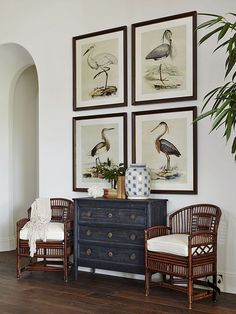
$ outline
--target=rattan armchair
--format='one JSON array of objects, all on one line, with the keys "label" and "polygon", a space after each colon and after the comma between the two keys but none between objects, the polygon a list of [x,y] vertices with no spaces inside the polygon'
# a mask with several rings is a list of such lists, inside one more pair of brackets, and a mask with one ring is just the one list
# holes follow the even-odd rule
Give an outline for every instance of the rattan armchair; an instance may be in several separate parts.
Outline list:
[{"label": "rattan armchair", "polygon": [[17,231],[17,262],[16,268],[17,278],[20,279],[22,271],[59,271],[64,272],[64,279],[67,283],[68,277],[68,272],[72,266],[69,260],[70,257],[73,252],[73,202],[70,200],[62,198],[51,198],[50,201],[52,213],[49,230],[51,230],[51,238],[49,237],[46,242],[40,241],[36,241],[36,252],[32,258],[30,256],[30,248],[29,248],[27,236],[22,229],[25,224],[30,220],[30,216],[31,208],[28,209],[28,218],[23,218],[16,223]]},{"label": "rattan armchair", "polygon": [[[192,309],[192,302],[207,297],[212,296],[213,300],[216,300],[217,280],[217,231],[221,215],[221,211],[219,207],[209,204],[198,204],[185,207],[175,212],[169,216],[169,226],[156,226],[145,229],[145,295],[149,296],[149,288],[158,285],[164,286],[179,291],[186,293],[188,296],[188,308]],[[152,282],[152,273],[162,273],[162,280],[158,283]],[[215,289],[209,288],[208,279],[211,287],[215,287]],[[194,289],[194,284],[197,284],[198,289]]]}]

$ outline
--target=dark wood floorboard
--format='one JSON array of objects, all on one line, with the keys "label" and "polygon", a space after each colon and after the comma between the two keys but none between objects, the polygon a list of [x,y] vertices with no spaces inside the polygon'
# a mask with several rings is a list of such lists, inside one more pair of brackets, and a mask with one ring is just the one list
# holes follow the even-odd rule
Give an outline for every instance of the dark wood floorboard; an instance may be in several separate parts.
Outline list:
[{"label": "dark wood floorboard", "polygon": [[72,276],[68,283],[64,283],[62,273],[24,272],[20,280],[16,280],[15,269],[15,251],[0,253],[0,314],[72,314],[77,313],[86,314],[91,313],[114,314],[125,314],[130,313],[141,314],[145,313],[150,314],[174,314],[172,313],[181,314],[189,313],[198,314],[227,314],[236,313],[236,296],[232,294],[221,293],[216,304],[209,299],[194,302],[192,311],[187,309],[187,299],[185,295],[168,289],[158,287],[151,290],[149,298],[144,296],[144,281],[137,280],[80,272],[78,281],[74,281]]}]

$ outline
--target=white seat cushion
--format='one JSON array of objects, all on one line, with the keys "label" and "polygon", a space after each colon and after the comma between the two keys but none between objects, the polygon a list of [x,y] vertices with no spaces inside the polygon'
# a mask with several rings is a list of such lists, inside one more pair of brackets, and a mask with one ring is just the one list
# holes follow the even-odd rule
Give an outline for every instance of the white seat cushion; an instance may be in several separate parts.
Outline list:
[{"label": "white seat cushion", "polygon": [[161,236],[147,240],[147,248],[149,251],[158,252],[168,253],[183,256],[188,256],[188,234],[173,234],[169,235]]},{"label": "white seat cushion", "polygon": [[[64,224],[62,223],[54,222],[50,222],[48,226],[46,237],[48,241],[60,241],[64,240]],[[28,240],[28,228],[26,227],[25,229],[21,229],[20,232],[20,239],[24,240]]]}]

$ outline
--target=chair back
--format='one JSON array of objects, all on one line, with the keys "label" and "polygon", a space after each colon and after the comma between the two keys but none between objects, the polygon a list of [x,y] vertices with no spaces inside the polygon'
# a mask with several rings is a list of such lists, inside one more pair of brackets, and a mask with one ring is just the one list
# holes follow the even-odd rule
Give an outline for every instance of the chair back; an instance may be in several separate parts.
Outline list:
[{"label": "chair back", "polygon": [[217,234],[217,232],[221,215],[221,211],[219,207],[215,205],[209,204],[197,204],[195,205],[187,206],[175,212],[169,216],[169,224],[172,233],[180,233],[191,234],[198,231],[205,231]]},{"label": "chair back", "polygon": [[[51,221],[54,222],[63,222],[67,220],[73,220],[73,202],[70,200],[62,198],[51,198],[50,201],[52,213],[51,217]],[[28,218],[30,219],[31,212],[31,208],[29,208],[28,211]]]}]

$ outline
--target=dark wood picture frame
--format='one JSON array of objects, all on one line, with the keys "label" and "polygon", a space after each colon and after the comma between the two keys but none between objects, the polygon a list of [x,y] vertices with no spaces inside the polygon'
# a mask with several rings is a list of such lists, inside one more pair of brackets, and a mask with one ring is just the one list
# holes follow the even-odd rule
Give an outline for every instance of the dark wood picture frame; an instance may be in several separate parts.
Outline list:
[{"label": "dark wood picture frame", "polygon": [[197,124],[193,122],[197,115],[197,106],[186,107],[166,109],[134,112],[132,114],[132,163],[145,163],[151,170],[151,193],[158,193],[181,194],[197,194]]},{"label": "dark wood picture frame", "polygon": [[132,24],[132,105],[142,105],[162,102],[171,102],[193,100],[197,98],[197,34],[196,30],[197,24],[197,11],[193,11],[185,13]]},{"label": "dark wood picture frame", "polygon": [[120,27],[114,28],[96,32],[73,37],[72,39],[73,59],[73,111],[127,106],[127,26],[122,26]]},{"label": "dark wood picture frame", "polygon": [[[97,163],[102,163],[107,161],[108,157],[113,164],[125,163],[124,164],[127,168],[127,113],[123,112],[121,113],[107,114],[90,116],[74,117],[73,120],[73,191],[77,191],[86,192],[89,187],[96,186],[104,188],[111,187],[107,180],[99,178],[94,171]],[[99,145],[105,147],[103,154],[99,155],[97,153],[95,147],[98,143],[108,145]]]}]

